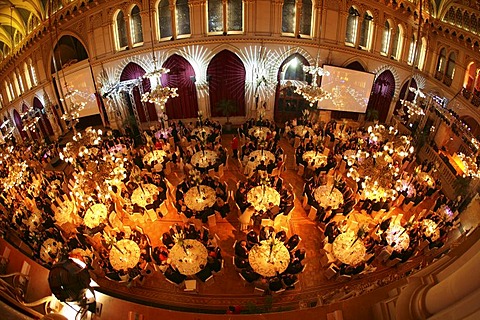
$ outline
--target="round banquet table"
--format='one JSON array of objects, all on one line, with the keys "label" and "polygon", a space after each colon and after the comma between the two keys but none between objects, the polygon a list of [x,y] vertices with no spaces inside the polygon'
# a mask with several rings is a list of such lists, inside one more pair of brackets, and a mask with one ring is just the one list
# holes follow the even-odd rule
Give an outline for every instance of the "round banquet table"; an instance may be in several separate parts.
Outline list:
[{"label": "round banquet table", "polygon": [[152,165],[153,160],[154,161],[158,161],[159,163],[163,163],[164,159],[165,156],[167,155],[165,151],[163,150],[154,150],[152,151],[147,153],[143,158],[143,162],[148,165]]},{"label": "round banquet table", "polygon": [[135,267],[139,260],[140,256],[140,249],[138,245],[134,241],[127,239],[122,239],[114,244],[111,249],[109,255],[109,259],[112,266],[115,270],[125,270]]},{"label": "round banquet table", "polygon": [[202,127],[198,127],[193,129],[191,132],[191,136],[193,136],[201,138],[205,137],[205,138],[212,134],[212,130],[213,131],[211,127],[203,126]]},{"label": "round banquet table", "polygon": [[96,227],[97,226],[101,223],[107,218],[108,212],[107,207],[103,204],[101,202],[90,207],[86,212],[84,218],[84,223],[87,227],[92,228]]},{"label": "round banquet table", "polygon": [[416,176],[417,180],[426,185],[429,187],[433,187],[435,185],[435,181],[434,180],[428,173],[424,172],[419,172]]},{"label": "round banquet table", "polygon": [[36,230],[41,223],[41,219],[40,215],[42,215],[38,212],[39,213],[33,212],[28,218],[26,222],[26,224],[29,228],[29,230]]},{"label": "round banquet table", "polygon": [[205,168],[216,163],[218,157],[216,152],[211,150],[205,150],[197,152],[192,156],[191,160],[191,164],[196,167],[199,168]]},{"label": "round banquet table", "polygon": [[376,164],[380,165],[381,166],[385,166],[393,162],[393,160],[391,156],[383,152],[377,152],[376,155]]},{"label": "round banquet table", "polygon": [[266,140],[267,135],[272,131],[270,129],[266,127],[262,127],[254,126],[248,130],[249,135],[259,139],[262,140]]},{"label": "round banquet table", "polygon": [[304,153],[302,157],[304,161],[306,161],[309,166],[311,166],[313,161],[313,166],[314,168],[318,168],[323,166],[326,165],[327,161],[327,156],[319,152],[312,151],[308,151]]},{"label": "round banquet table", "polygon": [[135,189],[132,194],[131,197],[131,202],[132,204],[136,204],[141,207],[145,207],[149,204],[153,203],[154,199],[153,198],[155,194],[158,194],[158,187],[152,184],[142,184],[142,186]]},{"label": "round banquet table", "polygon": [[75,207],[74,202],[70,201],[64,201],[62,205],[57,207],[56,211],[55,212],[55,218],[56,222],[60,225],[70,222],[74,223],[79,220],[79,216],[75,213],[74,214]]},{"label": "round banquet table", "polygon": [[194,186],[187,191],[184,197],[184,200],[187,207],[192,210],[199,211],[199,212],[205,210],[205,209],[213,206],[216,200],[216,195],[214,189],[208,186],[200,185],[200,192],[199,194],[198,186]]},{"label": "round banquet table", "polygon": [[266,212],[269,207],[270,202],[278,206],[280,205],[280,194],[274,188],[267,186],[256,186],[248,191],[247,196],[247,201],[254,207],[256,211],[261,211]]},{"label": "round banquet table", "polygon": [[43,243],[41,247],[40,254],[40,258],[44,261],[48,263],[49,262],[54,263],[57,258],[57,256],[62,246],[58,241],[52,238],[47,238]]},{"label": "round banquet table", "polygon": [[300,125],[294,127],[294,131],[295,135],[300,137],[303,138],[306,134],[308,132],[311,139],[315,134],[312,128],[306,126]]},{"label": "round banquet table", "polygon": [[433,221],[429,219],[424,219],[423,221],[422,219],[422,224],[423,232],[425,236],[431,239],[431,241],[436,241],[440,236],[440,231],[438,228],[437,224]]},{"label": "round banquet table", "polygon": [[184,275],[193,275],[201,271],[201,265],[206,266],[208,253],[206,247],[200,242],[196,240],[190,239],[184,239],[174,245],[170,251],[169,256],[171,264],[176,267],[179,272]]},{"label": "round banquet table", "polygon": [[395,251],[400,251],[405,250],[408,248],[410,239],[408,234],[402,226],[397,224],[391,224],[389,228],[386,232],[386,240],[388,244],[392,246]]},{"label": "round banquet table", "polygon": [[340,205],[344,203],[343,195],[337,188],[333,188],[333,191],[331,186],[323,185],[315,189],[314,194],[315,199],[321,207],[326,208],[330,206],[333,209],[338,209]]},{"label": "round banquet table", "polygon": [[[263,160],[265,165],[269,164],[270,160],[271,161],[275,162],[275,156],[272,152],[265,150],[256,150],[252,152],[251,152],[249,156],[248,157],[249,161],[252,162],[252,167],[255,168],[259,165],[262,160]],[[254,159],[255,160],[251,161],[250,161],[253,157]]]},{"label": "round banquet table", "polygon": [[260,241],[262,245],[257,244],[252,247],[249,253],[249,261],[250,265],[255,272],[265,277],[272,277],[277,275],[277,273],[283,273],[288,267],[290,260],[290,254],[288,250],[281,241],[275,242],[271,248],[270,242],[273,240]]},{"label": "round banquet table", "polygon": [[336,258],[343,263],[354,266],[364,261],[364,257],[366,252],[366,249],[361,239],[358,239],[355,243],[356,237],[353,231],[348,231],[337,236],[333,243],[333,253]]}]

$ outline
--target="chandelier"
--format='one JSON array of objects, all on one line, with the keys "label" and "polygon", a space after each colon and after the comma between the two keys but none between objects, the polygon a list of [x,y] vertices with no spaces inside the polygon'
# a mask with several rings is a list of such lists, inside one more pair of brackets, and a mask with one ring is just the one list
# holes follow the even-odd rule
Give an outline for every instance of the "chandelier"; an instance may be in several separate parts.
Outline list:
[{"label": "chandelier", "polygon": [[29,109],[24,112],[20,114],[20,115],[22,119],[23,128],[22,130],[26,132],[29,131],[36,132],[36,125],[40,118],[39,116],[36,116],[37,111],[30,109]]},{"label": "chandelier", "polygon": [[467,176],[474,178],[480,178],[480,172],[475,158],[464,154],[462,153],[457,153],[458,157],[463,165],[464,169],[464,177]]},{"label": "chandelier", "polygon": [[68,124],[76,133],[75,127],[79,120],[80,116],[80,112],[85,108],[86,102],[78,102],[77,99],[78,96],[83,96],[79,90],[73,88],[73,86],[69,86],[65,81],[65,86],[66,90],[63,101],[68,101],[70,104],[67,103],[67,109],[61,118],[68,123]]},{"label": "chandelier", "polygon": [[304,86],[296,88],[295,93],[302,95],[304,99],[310,102],[311,108],[316,103],[324,100],[325,99],[331,99],[331,94],[323,89],[317,85],[317,78],[323,76],[329,76],[330,73],[317,65],[315,66],[303,66],[303,71],[312,75],[312,80],[311,85],[308,84]]}]

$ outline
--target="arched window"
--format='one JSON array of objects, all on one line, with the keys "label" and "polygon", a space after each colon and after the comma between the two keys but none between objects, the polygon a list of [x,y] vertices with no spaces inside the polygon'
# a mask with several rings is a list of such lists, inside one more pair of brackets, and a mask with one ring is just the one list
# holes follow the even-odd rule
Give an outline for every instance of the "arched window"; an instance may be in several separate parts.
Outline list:
[{"label": "arched window", "polygon": [[40,23],[38,18],[33,14],[30,14],[30,16],[27,25],[27,29],[29,33],[33,31]]},{"label": "arched window", "polygon": [[35,87],[38,83],[38,80],[35,67],[31,59],[29,59],[28,62],[28,64],[30,68],[30,74],[33,87],[34,85]]},{"label": "arched window", "polygon": [[468,12],[466,11],[465,10],[463,17],[463,28],[467,30],[470,30],[470,17]]},{"label": "arched window", "polygon": [[445,73],[446,65],[446,49],[444,48],[442,48],[439,55],[437,62],[437,69],[436,67],[437,73],[443,74]]},{"label": "arched window", "polygon": [[472,14],[470,20],[470,31],[474,33],[477,33],[477,20],[475,14]]},{"label": "arched window", "polygon": [[455,24],[455,11],[453,7],[450,7],[445,20],[450,23]]},{"label": "arched window", "polygon": [[227,32],[243,32],[243,1],[241,0],[227,0]]},{"label": "arched window", "polygon": [[18,68],[17,69],[15,73],[16,77],[17,77],[19,86],[19,90],[20,94],[24,93],[25,91],[25,89],[22,77],[20,72]]},{"label": "arched window", "polygon": [[8,82],[8,86],[10,93],[11,97],[11,101],[13,101],[13,98],[14,100],[16,96],[16,92],[14,91],[14,87],[10,78]]},{"label": "arched window", "polygon": [[22,36],[20,32],[16,31],[14,37],[14,43],[16,47],[21,41],[22,39]]},{"label": "arched window", "polygon": [[289,36],[300,37],[311,37],[312,31],[312,19],[313,5],[311,0],[284,0],[282,8],[282,31],[283,35]]},{"label": "arched window", "polygon": [[357,35],[358,24],[358,20],[359,14],[357,8],[356,10],[353,6],[349,8],[349,13],[347,19],[345,42],[348,45],[355,46]]},{"label": "arched window", "polygon": [[411,37],[410,42],[408,55],[407,59],[407,63],[410,65],[414,63],[416,52],[416,36],[413,34]]},{"label": "arched window", "polygon": [[119,11],[116,16],[115,21],[115,28],[116,44],[117,50],[121,50],[125,49],[128,45],[127,31],[125,19],[123,11]]},{"label": "arched window", "polygon": [[186,36],[190,34],[191,33],[190,26],[190,13],[188,4],[188,0],[177,0],[176,3],[176,30],[177,36]]},{"label": "arched window", "polygon": [[7,96],[8,101],[11,102],[13,100],[12,97],[11,91],[8,83],[6,82],[8,81],[4,81],[4,85]]},{"label": "arched window", "polygon": [[32,83],[30,77],[29,69],[27,64],[28,63],[24,62],[23,67],[24,76],[26,81],[27,88],[30,89],[32,88]]},{"label": "arched window", "polygon": [[475,62],[471,62],[468,66],[466,70],[464,79],[463,86],[467,91],[471,92],[473,91],[476,74],[476,66]]},{"label": "arched window", "polygon": [[302,7],[300,19],[300,27],[299,34],[307,36],[311,36],[312,22],[312,17],[313,5],[311,0],[303,0],[302,3]]},{"label": "arched window", "polygon": [[448,57],[448,60],[446,68],[446,72],[445,74],[447,79],[451,79],[453,80],[455,74],[456,60],[456,55],[453,51]]},{"label": "arched window", "polygon": [[400,59],[402,51],[403,37],[403,28],[399,25],[398,24],[396,30],[392,43],[392,47],[391,58],[398,60]]},{"label": "arched window", "polygon": [[158,15],[159,35],[159,39],[169,39],[173,36],[172,29],[172,18],[170,9],[169,0],[162,0],[159,2],[158,9]]},{"label": "arched window", "polygon": [[462,26],[462,16],[463,18],[462,11],[459,9],[457,9],[456,14],[455,20],[455,24],[460,27]]},{"label": "arched window", "polygon": [[14,96],[16,97],[21,96],[19,95],[23,92],[21,91],[20,90],[18,79],[15,73],[15,72],[11,75],[13,76],[14,86],[15,91]]},{"label": "arched window", "polygon": [[380,54],[381,53],[383,55],[388,55],[390,45],[391,35],[391,28],[390,24],[388,20],[386,20],[385,23],[383,31]]},{"label": "arched window", "polygon": [[142,23],[141,19],[140,10],[139,8],[136,4],[132,9],[130,15],[131,16],[130,21],[131,37],[133,45],[138,45],[143,43]]},{"label": "arched window", "polygon": [[224,29],[224,27],[223,20],[224,22],[223,13],[223,1],[221,0],[208,0],[207,5],[208,5],[207,9],[208,13],[208,32],[211,33],[223,33]]},{"label": "arched window", "polygon": [[427,50],[427,42],[425,37],[422,37],[421,40],[421,46],[419,51],[418,66],[419,69],[422,70],[424,69],[426,56]]},{"label": "arched window", "polygon": [[295,0],[284,0],[284,3],[282,9],[282,33],[290,34],[294,35],[295,34],[296,16],[296,7]]},{"label": "arched window", "polygon": [[359,46],[363,49],[366,50],[370,50],[371,45],[372,41],[373,25],[373,16],[367,10],[364,15],[361,25],[361,30]]}]

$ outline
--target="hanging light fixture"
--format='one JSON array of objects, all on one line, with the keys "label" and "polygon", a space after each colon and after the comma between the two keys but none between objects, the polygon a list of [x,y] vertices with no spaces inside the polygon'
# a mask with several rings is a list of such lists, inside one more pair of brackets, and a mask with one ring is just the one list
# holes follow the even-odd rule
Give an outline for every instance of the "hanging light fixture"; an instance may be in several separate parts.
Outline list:
[{"label": "hanging light fixture", "polygon": [[317,103],[326,99],[331,99],[331,93],[327,92],[322,88],[318,86],[317,81],[318,77],[327,76],[331,74],[319,66],[318,65],[318,54],[317,59],[315,66],[303,66],[303,70],[307,73],[312,75],[312,79],[311,83],[304,86],[298,87],[296,88],[295,93],[302,95],[307,101],[309,101],[311,107],[313,107],[315,103]]},{"label": "hanging light fixture", "polygon": [[[154,67],[153,71],[145,73],[143,77],[145,79],[149,79],[151,84],[151,91],[142,94],[141,101],[146,102],[153,103],[156,107],[159,120],[163,122],[165,117],[164,114],[166,104],[169,98],[173,98],[178,96],[177,90],[178,88],[165,87],[161,85],[161,79],[162,75],[167,74],[170,70],[167,68],[162,68],[164,67],[157,68],[157,63],[154,48],[154,39],[153,34],[152,19],[150,13],[149,15],[149,19],[151,35],[152,51],[152,58]],[[149,13],[151,12],[151,7],[150,1],[148,2],[149,8]]]}]

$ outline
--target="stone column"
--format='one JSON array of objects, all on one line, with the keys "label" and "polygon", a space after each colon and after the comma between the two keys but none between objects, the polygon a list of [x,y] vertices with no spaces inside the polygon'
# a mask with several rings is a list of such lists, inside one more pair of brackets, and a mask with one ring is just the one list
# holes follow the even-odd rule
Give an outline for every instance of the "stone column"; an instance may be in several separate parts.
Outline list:
[{"label": "stone column", "polygon": [[275,37],[279,37],[281,36],[282,26],[282,14],[283,0],[272,0],[271,5],[272,10],[271,21],[271,28],[272,36]]}]

